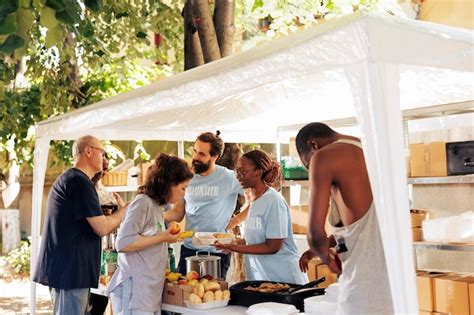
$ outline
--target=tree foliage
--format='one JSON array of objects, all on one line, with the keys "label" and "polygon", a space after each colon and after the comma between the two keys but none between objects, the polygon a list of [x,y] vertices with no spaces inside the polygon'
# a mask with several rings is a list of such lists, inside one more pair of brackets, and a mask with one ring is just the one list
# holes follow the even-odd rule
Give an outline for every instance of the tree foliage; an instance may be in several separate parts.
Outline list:
[{"label": "tree foliage", "polygon": [[[185,1],[159,0],[1,0],[0,8],[0,169],[6,169],[12,159],[21,164],[31,164],[34,135],[31,127],[37,122],[133,89],[183,70],[184,51],[182,10]],[[328,19],[361,8],[396,12],[396,0],[356,0],[352,1],[338,0],[236,0],[235,23],[243,41],[235,46],[246,49],[257,44],[313,25],[322,19]],[[54,149],[59,158],[65,160],[69,157],[70,142],[54,142]]]}]

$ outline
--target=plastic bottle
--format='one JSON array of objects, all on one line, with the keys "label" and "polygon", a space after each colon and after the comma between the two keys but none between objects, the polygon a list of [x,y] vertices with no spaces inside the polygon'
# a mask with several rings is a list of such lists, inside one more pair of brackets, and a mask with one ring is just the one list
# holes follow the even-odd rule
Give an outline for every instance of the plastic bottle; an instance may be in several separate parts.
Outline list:
[{"label": "plastic bottle", "polygon": [[168,248],[168,253],[169,269],[171,272],[175,272],[176,270],[176,264],[174,252],[173,248],[170,245]]}]

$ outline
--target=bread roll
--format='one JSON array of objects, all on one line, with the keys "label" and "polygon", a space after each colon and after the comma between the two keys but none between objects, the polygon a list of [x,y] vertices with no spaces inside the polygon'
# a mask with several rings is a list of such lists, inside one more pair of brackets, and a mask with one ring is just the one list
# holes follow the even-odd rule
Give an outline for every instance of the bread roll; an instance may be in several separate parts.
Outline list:
[{"label": "bread roll", "polygon": [[205,303],[210,301],[214,301],[215,297],[214,296],[214,292],[210,291],[206,291],[208,292],[205,292],[203,299],[204,304]]},{"label": "bread roll", "polygon": [[195,285],[193,291],[195,294],[201,298],[203,297],[205,293],[205,289],[203,285],[199,283]]},{"label": "bread roll", "polygon": [[224,290],[223,293],[223,295],[222,299],[225,300],[230,299],[230,291],[228,290]]},{"label": "bread roll", "polygon": [[208,283],[204,285],[205,291],[213,291],[220,290],[220,286],[219,283],[215,282],[208,282]]},{"label": "bread roll", "polygon": [[224,293],[220,290],[216,290],[214,293],[214,296],[215,300],[222,300],[223,294]]},{"label": "bread roll", "polygon": [[188,299],[190,303],[195,304],[202,303],[202,301],[201,297],[200,297],[194,293],[190,293]]}]

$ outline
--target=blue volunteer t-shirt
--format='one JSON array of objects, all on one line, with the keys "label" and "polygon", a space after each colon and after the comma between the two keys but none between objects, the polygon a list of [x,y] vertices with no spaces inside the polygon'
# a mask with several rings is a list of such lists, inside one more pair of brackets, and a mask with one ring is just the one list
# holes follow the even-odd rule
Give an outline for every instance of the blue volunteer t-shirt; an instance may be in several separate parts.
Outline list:
[{"label": "blue volunteer t-shirt", "polygon": [[[186,208],[186,230],[192,230],[196,232],[225,232],[225,229],[234,211],[238,194],[243,194],[243,190],[234,173],[226,168],[218,165],[217,164],[215,169],[209,176],[203,176],[195,174],[187,187],[185,196]],[[185,247],[192,249],[197,249],[192,244],[192,239],[186,239],[184,242]],[[217,252],[213,246],[208,248],[198,248],[202,250]]]},{"label": "blue volunteer t-shirt", "polygon": [[89,177],[81,171],[75,168],[71,168],[59,176],[54,183],[48,197],[46,215],[43,231],[41,248],[33,281],[50,287],[62,289],[97,288],[100,269],[101,239],[93,230],[86,218],[103,215],[97,193]]},{"label": "blue volunteer t-shirt", "polygon": [[244,224],[244,233],[246,244],[251,245],[265,243],[267,239],[284,239],[281,249],[276,254],[262,255],[255,255],[245,254],[247,280],[264,280],[290,283],[303,284],[307,282],[306,276],[300,271],[298,263],[299,259],[296,245],[293,238],[290,213],[288,205],[280,193],[270,187],[265,193],[251,204],[248,216]]}]

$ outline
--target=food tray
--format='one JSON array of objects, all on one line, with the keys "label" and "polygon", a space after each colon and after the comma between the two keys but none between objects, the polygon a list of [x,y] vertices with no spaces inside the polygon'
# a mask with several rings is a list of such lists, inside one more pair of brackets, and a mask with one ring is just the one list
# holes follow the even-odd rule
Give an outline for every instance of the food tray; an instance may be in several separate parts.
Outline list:
[{"label": "food tray", "polygon": [[[234,238],[235,238],[233,234],[218,232],[196,232],[193,237],[195,240],[197,245],[213,245],[216,241],[222,244],[229,244],[233,242]],[[229,237],[223,238],[216,238],[215,235],[216,233],[229,235]]]},{"label": "food tray", "polygon": [[212,301],[204,303],[191,303],[187,300],[184,301],[186,306],[187,307],[192,309],[201,310],[211,309],[224,307],[228,305],[230,299],[226,299],[224,300],[220,300]]}]

